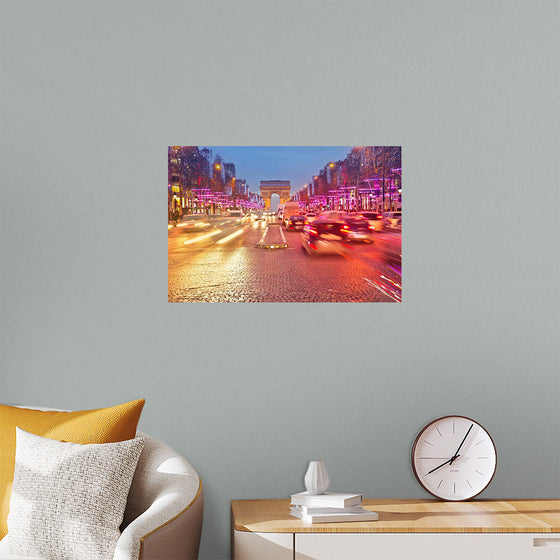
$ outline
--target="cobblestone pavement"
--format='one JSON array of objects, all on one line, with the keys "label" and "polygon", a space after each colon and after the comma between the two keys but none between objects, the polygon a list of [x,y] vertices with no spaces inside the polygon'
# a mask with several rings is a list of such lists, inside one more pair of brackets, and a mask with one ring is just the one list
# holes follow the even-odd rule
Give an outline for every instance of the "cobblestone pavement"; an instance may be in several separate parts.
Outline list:
[{"label": "cobblestone pavement", "polygon": [[[168,301],[173,302],[391,302],[400,300],[401,270],[400,265],[389,263],[376,245],[353,245],[349,256],[327,255],[308,257],[301,247],[300,232],[283,232],[289,248],[283,249],[268,249],[257,247],[268,224],[262,221],[240,226],[227,220],[216,222],[209,230],[187,234],[179,228],[170,230],[168,244]],[[278,239],[278,231],[272,231],[281,226],[271,225],[267,237]]]}]

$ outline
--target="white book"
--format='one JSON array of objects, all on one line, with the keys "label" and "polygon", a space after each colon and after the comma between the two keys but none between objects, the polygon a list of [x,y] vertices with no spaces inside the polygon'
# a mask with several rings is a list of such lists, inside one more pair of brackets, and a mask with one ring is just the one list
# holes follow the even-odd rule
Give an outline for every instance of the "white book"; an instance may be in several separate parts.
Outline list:
[{"label": "white book", "polygon": [[354,493],[328,492],[318,495],[311,495],[306,491],[291,495],[291,505],[304,505],[312,507],[334,507],[343,508],[355,505],[358,505],[362,503],[362,495]]},{"label": "white book", "polygon": [[318,514],[306,514],[297,508],[291,507],[291,515],[300,519],[305,522],[312,523],[312,524],[319,523],[346,522],[378,521],[378,514],[362,508],[363,512],[332,513]]},{"label": "white book", "polygon": [[364,508],[360,505],[351,506],[339,508],[340,507],[317,507],[302,505],[292,505],[291,507],[298,510],[305,514],[311,514],[334,513],[343,513],[362,512]]}]

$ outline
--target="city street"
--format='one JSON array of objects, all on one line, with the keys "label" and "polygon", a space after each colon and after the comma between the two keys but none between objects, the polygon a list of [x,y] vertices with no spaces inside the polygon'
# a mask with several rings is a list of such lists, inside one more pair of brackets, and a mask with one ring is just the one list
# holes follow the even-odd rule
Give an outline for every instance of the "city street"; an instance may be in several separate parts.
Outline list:
[{"label": "city street", "polygon": [[[287,231],[276,222],[274,217],[256,221],[246,220],[240,221],[230,217],[203,217],[197,227],[171,227],[168,232],[168,301],[173,302],[398,302],[401,298],[401,263],[387,260],[386,246],[388,242],[400,244],[400,233],[376,233],[372,244],[347,244],[348,254],[309,256],[302,250],[299,231]],[[284,240],[288,248],[263,248]]]}]

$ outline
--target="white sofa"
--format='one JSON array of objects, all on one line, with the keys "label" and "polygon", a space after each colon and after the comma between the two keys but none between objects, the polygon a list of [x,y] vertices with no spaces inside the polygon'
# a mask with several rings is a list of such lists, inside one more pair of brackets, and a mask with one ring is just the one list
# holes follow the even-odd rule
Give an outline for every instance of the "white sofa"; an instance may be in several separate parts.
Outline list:
[{"label": "white sofa", "polygon": [[[203,496],[201,480],[192,466],[181,456],[170,447],[154,438],[138,432],[137,436],[145,437],[145,443],[135,473],[129,494],[120,536],[114,555],[114,560],[194,560],[198,557],[203,515]],[[0,560],[51,560],[45,557],[40,559],[9,555],[0,541]]]}]

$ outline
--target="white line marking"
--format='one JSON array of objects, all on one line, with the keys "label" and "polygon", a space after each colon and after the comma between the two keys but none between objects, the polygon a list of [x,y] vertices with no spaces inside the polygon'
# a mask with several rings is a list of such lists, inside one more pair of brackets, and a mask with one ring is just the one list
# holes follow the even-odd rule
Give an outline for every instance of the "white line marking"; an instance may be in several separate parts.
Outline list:
[{"label": "white line marking", "polygon": [[268,231],[268,226],[267,226],[259,242],[257,243],[262,244],[264,243],[264,240]]}]

